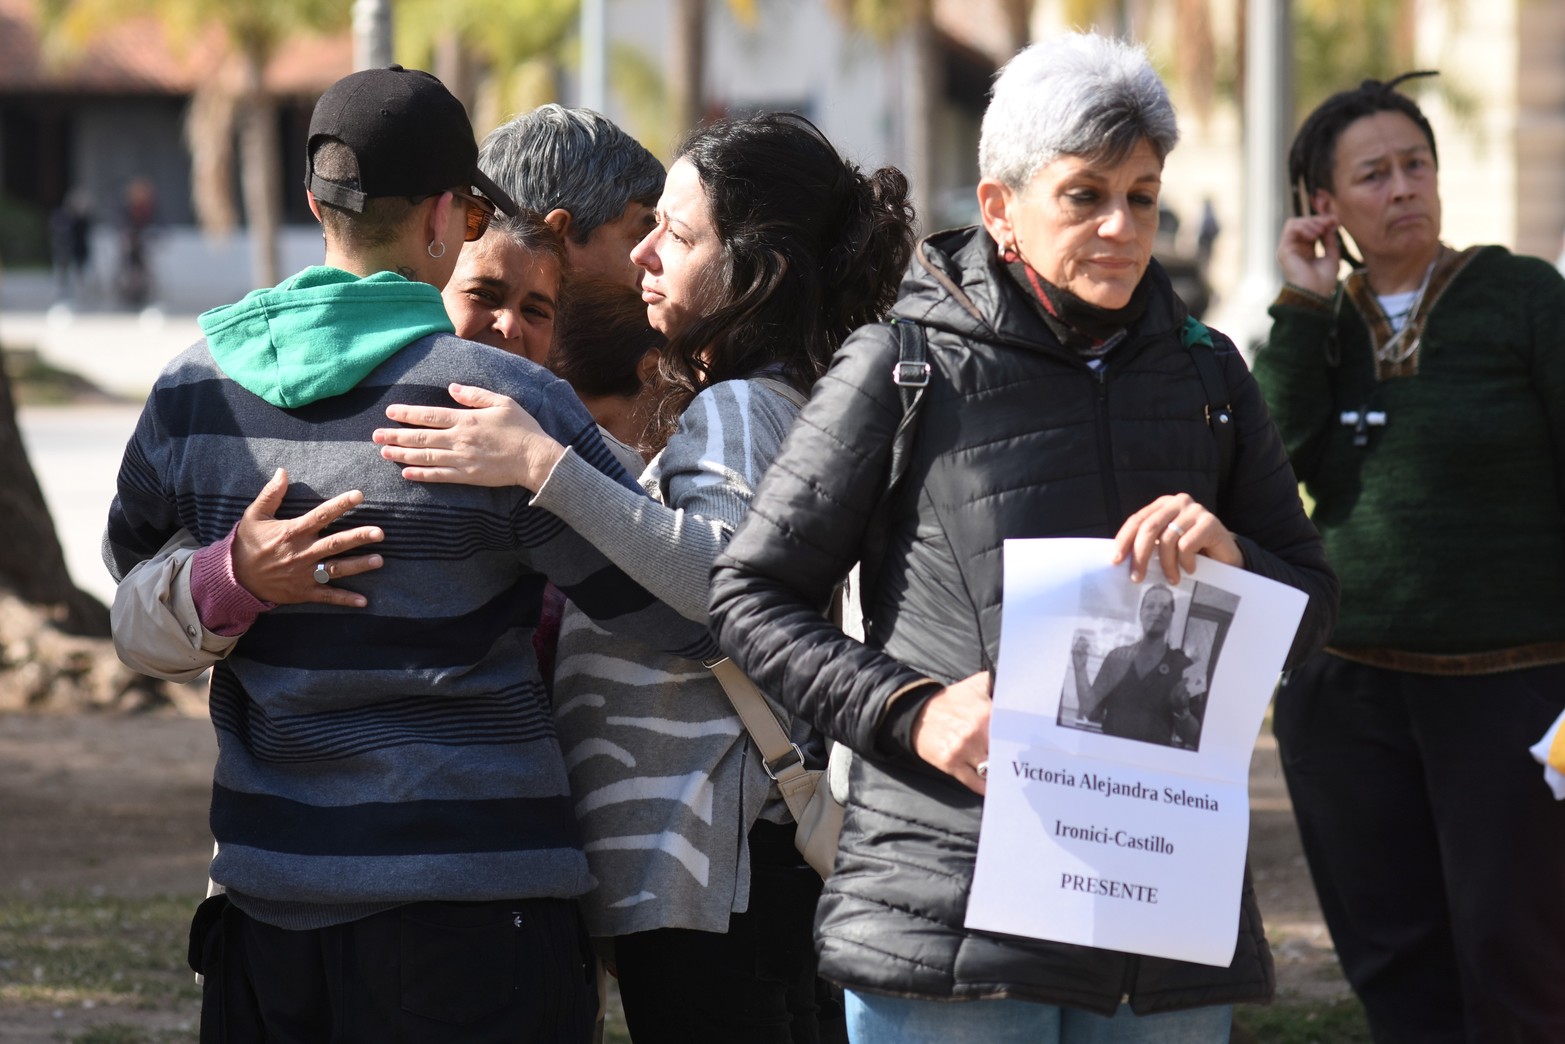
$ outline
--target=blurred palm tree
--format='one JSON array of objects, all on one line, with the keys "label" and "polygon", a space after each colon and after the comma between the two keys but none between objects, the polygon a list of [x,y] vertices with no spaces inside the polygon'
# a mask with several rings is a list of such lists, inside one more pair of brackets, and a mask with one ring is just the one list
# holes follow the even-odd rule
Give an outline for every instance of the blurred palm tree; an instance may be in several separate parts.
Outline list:
[{"label": "blurred palm tree", "polygon": [[[1415,30],[1418,17],[1455,20],[1461,17],[1461,4],[1448,0],[1422,5],[1416,0],[1361,0],[1352,4],[1340,4],[1332,0],[1294,0],[1294,52],[1296,64],[1295,97],[1296,113],[1300,118],[1331,94],[1358,86],[1366,77],[1386,81],[1415,67]],[[1414,93],[1425,90],[1436,93],[1456,120],[1465,124],[1474,119],[1479,108],[1478,97],[1458,80],[1445,75],[1435,79],[1408,83],[1404,88]],[[1459,32],[1449,34],[1450,39],[1460,39]]]},{"label": "blurred palm tree", "polygon": [[1342,4],[1327,0],[1294,0],[1295,112],[1307,113],[1332,93],[1358,85],[1364,78],[1387,79],[1409,68],[1412,60],[1414,3],[1410,0],[1360,0],[1356,3]]},{"label": "blurred palm tree", "polygon": [[[1365,78],[1388,79],[1413,67],[1416,21],[1420,14],[1419,0],[1292,0],[1294,107],[1297,114],[1307,113],[1333,92],[1355,86]],[[1237,2],[1238,27],[1228,48],[1217,46],[1211,0],[1064,0],[1066,24],[1122,34],[1143,23],[1159,8],[1174,7],[1174,21],[1169,79],[1180,91],[1182,103],[1204,120],[1219,97],[1227,97],[1242,105],[1245,36],[1244,25],[1250,6],[1245,0]],[[1429,85],[1459,117],[1475,111],[1474,97],[1455,82],[1443,78]],[[1423,6],[1423,17],[1458,18],[1459,5],[1449,0],[1437,0]]]},{"label": "blurred palm tree", "polygon": [[198,82],[186,114],[185,133],[192,156],[192,201],[201,228],[212,233],[228,233],[239,223],[231,191],[236,128],[238,132],[242,199],[250,237],[252,279],[255,286],[271,286],[279,281],[276,240],[282,217],[281,162],[276,101],[264,82],[265,69],[290,37],[303,31],[331,31],[347,27],[351,0],[39,0],[40,22],[46,43],[57,51],[78,49],[110,28],[138,18],[156,19],[176,46],[207,45],[215,30],[224,49],[217,73]]},{"label": "blurred palm tree", "polygon": [[[554,57],[576,30],[580,0],[396,0],[394,15],[397,60],[411,67],[431,69],[475,115],[481,81],[498,111],[486,114],[492,118],[532,108],[553,98]],[[475,119],[475,129],[482,131],[483,120]]]}]

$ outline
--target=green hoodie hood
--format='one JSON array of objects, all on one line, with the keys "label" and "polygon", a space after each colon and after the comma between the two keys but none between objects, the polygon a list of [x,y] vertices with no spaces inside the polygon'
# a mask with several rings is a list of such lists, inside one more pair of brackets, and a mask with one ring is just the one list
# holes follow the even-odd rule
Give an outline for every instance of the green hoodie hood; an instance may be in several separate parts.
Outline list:
[{"label": "green hoodie hood", "polygon": [[455,332],[436,288],[384,270],[362,278],[341,269],[317,266],[308,268],[275,287],[252,292],[238,302],[205,312],[198,318],[214,360],[232,380],[276,407],[295,408],[347,392],[379,365],[409,343],[432,333]]}]

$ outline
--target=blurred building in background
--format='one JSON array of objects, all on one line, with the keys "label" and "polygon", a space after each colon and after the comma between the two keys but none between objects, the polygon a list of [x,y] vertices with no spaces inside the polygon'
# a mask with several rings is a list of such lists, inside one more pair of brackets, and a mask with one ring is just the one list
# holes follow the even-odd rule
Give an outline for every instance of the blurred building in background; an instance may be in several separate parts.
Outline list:
[{"label": "blurred building in background", "polygon": [[[0,0],[0,261],[10,273],[51,262],[48,224],[66,202],[89,218],[91,275],[102,303],[111,303],[129,235],[141,225],[156,294],[177,306],[200,307],[247,290],[248,262],[242,215],[237,209],[241,171],[232,163],[214,173],[232,205],[239,234],[225,238],[203,237],[197,229],[192,189],[196,175],[187,135],[191,106],[200,86],[224,75],[220,48],[206,33],[179,47],[155,19],[116,20],[75,48],[52,46],[42,28],[37,0]],[[295,247],[285,254],[318,260],[320,242],[302,190],[303,136],[315,99],[326,86],[351,69],[349,40],[345,34],[318,37],[300,34],[265,68],[264,87],[277,101],[274,132],[280,151],[283,218]]]},{"label": "blurred building in background", "polygon": [[[1413,67],[1442,69],[1439,83],[1417,87],[1440,137],[1448,242],[1497,242],[1553,259],[1565,240],[1565,4],[1554,0],[1272,0],[1276,8],[1245,0],[598,0],[604,28],[596,65],[581,49],[578,0],[387,0],[394,12],[396,60],[435,71],[468,103],[479,131],[546,99],[580,104],[582,69],[600,68],[605,112],[665,159],[691,120],[781,107],[808,115],[849,156],[866,167],[892,163],[910,174],[926,230],[972,220],[979,122],[994,71],[1027,39],[1088,23],[1145,41],[1171,86],[1184,135],[1165,172],[1165,220],[1158,251],[1203,277],[1219,303],[1240,281],[1244,181],[1242,92],[1246,8],[1287,11],[1300,112],[1335,87]],[[174,44],[157,21],[108,22],[73,49],[56,47],[40,27],[39,0],[0,0],[0,261],[10,273],[49,262],[49,219],[67,198],[88,201],[94,224],[93,265],[106,277],[116,255],[119,213],[131,182],[148,183],[156,203],[148,249],[153,295],[166,307],[187,311],[234,298],[254,284],[239,168],[196,179],[185,129],[199,87],[227,74],[215,57],[223,48]],[[316,37],[302,31],[278,45],[264,73],[264,89],[277,102],[273,129],[282,202],[278,265],[285,273],[319,260],[320,242],[300,188],[304,131],[315,96],[352,66],[349,0],[337,0],[342,28]],[[237,231],[225,238],[198,232],[191,188],[227,183]]]}]

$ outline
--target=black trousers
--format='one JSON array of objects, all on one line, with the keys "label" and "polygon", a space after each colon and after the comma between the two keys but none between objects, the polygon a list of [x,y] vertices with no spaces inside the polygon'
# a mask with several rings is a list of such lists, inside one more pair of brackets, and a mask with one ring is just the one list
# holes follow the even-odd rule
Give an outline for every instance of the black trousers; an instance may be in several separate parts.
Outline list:
[{"label": "black trousers", "polygon": [[191,965],[205,976],[201,1022],[202,1044],[519,1044],[588,1044],[596,1012],[595,978],[576,904],[568,900],[532,899],[476,903],[430,902],[406,905],[346,924],[305,931],[284,930],[252,919],[219,894],[203,903],[191,928]]},{"label": "black trousers", "polygon": [[847,1040],[840,991],[817,979],[813,937],[814,910],[822,887],[820,876],[802,860],[793,843],[794,825],[759,821],[749,833],[752,872],[748,910],[731,916],[728,933],[669,928],[616,937],[614,947],[619,989],[630,1034],[636,1044],[730,1044],[823,1044]]},{"label": "black trousers", "polygon": [[1565,666],[1540,667],[1483,676],[1428,676],[1365,666],[1320,653],[1286,678],[1277,696],[1273,723],[1310,870],[1345,974],[1366,1008],[1377,1042],[1565,1042],[1565,803],[1554,800],[1528,750],[1565,708]]}]

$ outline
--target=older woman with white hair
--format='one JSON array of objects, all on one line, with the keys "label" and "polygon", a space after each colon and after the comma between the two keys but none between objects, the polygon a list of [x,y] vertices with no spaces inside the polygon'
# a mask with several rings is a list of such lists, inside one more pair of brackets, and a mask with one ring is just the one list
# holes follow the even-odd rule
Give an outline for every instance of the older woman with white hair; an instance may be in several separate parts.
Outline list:
[{"label": "older woman with white hair", "polygon": [[[854,1041],[1227,1041],[1233,1002],[1267,1000],[1275,980],[1252,889],[1244,887],[1234,960],[1223,968],[966,929],[964,925],[985,790],[991,675],[998,653],[1006,538],[1109,537],[1136,582],[1155,569],[1174,581],[1203,555],[1299,588],[1310,600],[1289,660],[1317,650],[1335,619],[1337,587],[1260,394],[1231,342],[1190,320],[1151,253],[1164,160],[1178,136],[1166,90],[1138,48],[1085,33],[1037,45],[1015,56],[999,77],[981,134],[980,226],[934,234],[921,243],[893,314],[907,325],[864,327],[835,356],[713,574],[712,620],[722,647],[768,692],[857,753],[837,862],[816,916],[822,974],[846,986]],[[851,564],[863,560],[868,643],[838,633],[817,611]],[[895,434],[907,413],[893,370],[906,383],[928,378],[910,444]],[[896,445],[906,474],[882,504]],[[927,343],[927,374],[903,354],[907,343]]]}]

